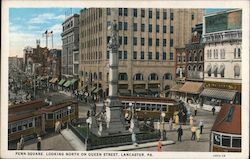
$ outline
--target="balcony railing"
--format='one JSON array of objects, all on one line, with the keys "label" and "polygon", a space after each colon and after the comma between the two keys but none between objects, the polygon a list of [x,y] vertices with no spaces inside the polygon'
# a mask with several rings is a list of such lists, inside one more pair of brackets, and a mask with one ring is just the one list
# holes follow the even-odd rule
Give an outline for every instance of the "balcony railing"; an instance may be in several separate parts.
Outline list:
[{"label": "balcony railing", "polygon": [[242,40],[242,31],[240,30],[236,30],[232,31],[218,32],[217,32],[203,35],[203,42],[206,43],[220,42],[225,41],[241,40]]}]

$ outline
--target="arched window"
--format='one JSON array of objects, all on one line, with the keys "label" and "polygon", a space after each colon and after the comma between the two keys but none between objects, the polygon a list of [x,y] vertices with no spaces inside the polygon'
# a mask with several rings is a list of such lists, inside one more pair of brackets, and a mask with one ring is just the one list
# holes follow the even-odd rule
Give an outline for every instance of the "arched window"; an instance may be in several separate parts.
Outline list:
[{"label": "arched window", "polygon": [[143,80],[143,75],[141,73],[137,73],[136,76],[135,74],[133,80]]},{"label": "arched window", "polygon": [[97,74],[96,72],[92,75],[95,77],[93,77],[96,81],[97,77]]},{"label": "arched window", "polygon": [[202,65],[199,65],[198,67],[198,71],[203,71],[203,69]]},{"label": "arched window", "polygon": [[164,78],[163,76],[164,80],[172,80],[172,74],[171,73],[168,73],[164,74]]},{"label": "arched window", "polygon": [[119,73],[119,80],[128,80],[128,78],[127,73]]},{"label": "arched window", "polygon": [[154,73],[151,73],[148,78],[148,80],[158,80],[158,75]]},{"label": "arched window", "polygon": [[218,66],[216,65],[214,65],[212,71],[212,72],[214,75],[214,77],[217,77],[218,70]]},{"label": "arched window", "polygon": [[211,71],[212,67],[210,63],[207,67],[205,72],[208,74],[208,77],[211,77],[212,72]]},{"label": "arched window", "polygon": [[189,65],[188,68],[188,70],[191,70],[191,65]]},{"label": "arched window", "polygon": [[219,69],[218,72],[221,76],[222,77],[224,77],[225,68],[224,64],[222,64]]},{"label": "arched window", "polygon": [[234,77],[238,78],[240,75],[240,67],[237,63],[234,67]]},{"label": "arched window", "polygon": [[197,66],[195,64],[193,67],[193,71],[197,71]]}]

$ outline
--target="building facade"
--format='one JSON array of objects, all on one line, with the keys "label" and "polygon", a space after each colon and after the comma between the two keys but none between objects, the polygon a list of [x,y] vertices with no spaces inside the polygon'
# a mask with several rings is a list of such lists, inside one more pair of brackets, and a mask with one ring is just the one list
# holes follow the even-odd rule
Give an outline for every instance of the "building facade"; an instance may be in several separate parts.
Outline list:
[{"label": "building facade", "polygon": [[168,90],[174,83],[173,79],[175,74],[174,65],[174,47],[179,46],[183,46],[190,41],[192,29],[197,24],[202,22],[203,13],[203,9],[178,9],[124,8],[93,8],[81,10],[80,17],[80,85],[83,89],[99,91],[100,87],[106,95],[108,91],[109,65],[109,52],[107,48],[111,33],[108,29],[110,25],[114,20],[117,24],[119,32],[119,40],[120,46],[118,51],[119,55],[119,91],[120,95],[125,94],[133,95],[158,94],[163,91]]},{"label": "building facade", "polygon": [[205,45],[204,52],[204,76],[205,88],[201,95],[203,98],[203,103],[210,105],[220,105],[224,103],[231,103],[231,101],[237,104],[241,104],[241,89],[242,75],[241,71],[242,53],[241,54],[242,46],[242,10],[228,10],[226,11],[208,15],[204,17],[203,36]]},{"label": "building facade", "polygon": [[79,14],[74,14],[66,19],[63,23],[62,25],[63,29],[63,31],[61,35],[62,39],[62,69],[61,67],[62,76],[65,78],[73,78],[75,74],[76,75],[77,75],[74,70],[78,70],[78,67],[80,66],[75,66],[74,63],[74,53],[72,52],[79,50]]}]

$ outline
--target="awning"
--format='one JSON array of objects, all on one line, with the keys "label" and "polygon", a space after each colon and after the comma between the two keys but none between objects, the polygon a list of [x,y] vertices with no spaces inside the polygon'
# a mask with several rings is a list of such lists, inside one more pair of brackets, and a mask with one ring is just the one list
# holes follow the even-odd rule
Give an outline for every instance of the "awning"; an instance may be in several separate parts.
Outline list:
[{"label": "awning", "polygon": [[180,92],[182,92],[194,94],[198,94],[202,91],[203,87],[203,83],[199,82],[185,82],[185,84],[180,88]]},{"label": "awning", "polygon": [[144,89],[134,89],[134,91],[138,94],[145,94],[146,92],[146,90]]},{"label": "awning", "polygon": [[97,88],[92,92],[94,93],[98,93],[102,88],[99,87],[97,90]]},{"label": "awning", "polygon": [[62,85],[63,85],[63,84],[66,80],[65,79],[61,79],[59,83],[57,84]]},{"label": "awning", "polygon": [[119,93],[122,95],[130,95],[131,94],[129,90],[127,89],[119,89]]},{"label": "awning", "polygon": [[150,92],[155,93],[159,93],[160,89],[159,91],[159,88],[149,88]]},{"label": "awning", "polygon": [[52,79],[48,81],[51,83],[53,83],[51,82],[55,79],[53,77]]},{"label": "awning", "polygon": [[65,87],[69,87],[71,84],[71,80],[69,80],[65,83],[64,84],[63,86]]},{"label": "awning", "polygon": [[179,84],[174,86],[169,90],[172,91],[179,91],[180,89],[183,85],[184,84]]},{"label": "awning", "polygon": [[92,93],[96,88],[97,87],[93,87],[91,90]]},{"label": "awning", "polygon": [[56,83],[58,80],[58,78],[53,78],[52,82],[50,83]]},{"label": "awning", "polygon": [[73,84],[78,80],[76,79],[72,79],[71,82],[71,84]]},{"label": "awning", "polygon": [[224,65],[221,65],[218,71],[219,74],[223,74],[225,67]]},{"label": "awning", "polygon": [[214,66],[212,70],[212,73],[216,73],[218,68],[217,66]]},{"label": "awning", "polygon": [[231,90],[226,90],[211,88],[207,88],[205,89],[204,89],[200,95],[200,96],[204,96],[218,99],[231,100],[233,100],[235,96],[237,91]]},{"label": "awning", "polygon": [[207,73],[210,72],[212,67],[210,66],[212,65],[208,65],[205,72]]}]

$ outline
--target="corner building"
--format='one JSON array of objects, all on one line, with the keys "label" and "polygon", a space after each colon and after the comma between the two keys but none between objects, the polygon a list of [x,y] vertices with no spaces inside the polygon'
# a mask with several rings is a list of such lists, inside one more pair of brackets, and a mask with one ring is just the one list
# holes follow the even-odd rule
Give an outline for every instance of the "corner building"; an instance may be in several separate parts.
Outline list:
[{"label": "corner building", "polygon": [[80,87],[93,93],[99,93],[106,96],[108,92],[108,85],[109,51],[107,48],[111,33],[108,28],[115,19],[119,30],[119,85],[118,87],[120,95],[144,95],[148,94],[155,95],[161,92],[167,92],[171,88],[174,83],[174,66],[173,53],[176,46],[181,47],[190,42],[192,30],[197,24],[202,22],[203,13],[203,9],[175,9],[129,8],[92,8],[81,10],[80,17],[80,75]]}]

